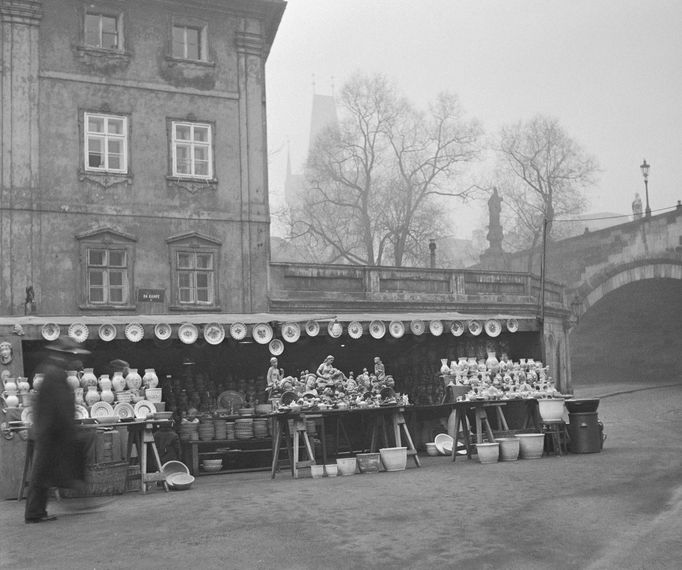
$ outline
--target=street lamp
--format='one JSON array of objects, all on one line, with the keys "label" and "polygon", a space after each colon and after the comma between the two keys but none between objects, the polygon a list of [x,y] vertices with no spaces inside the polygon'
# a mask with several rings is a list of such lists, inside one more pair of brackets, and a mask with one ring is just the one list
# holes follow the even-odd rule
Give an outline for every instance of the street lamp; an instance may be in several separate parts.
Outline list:
[{"label": "street lamp", "polygon": [[648,175],[650,166],[644,158],[642,165],[641,163],[640,167],[644,179],[645,187],[646,204],[645,211],[645,217],[651,217],[651,211],[649,203],[648,188]]}]

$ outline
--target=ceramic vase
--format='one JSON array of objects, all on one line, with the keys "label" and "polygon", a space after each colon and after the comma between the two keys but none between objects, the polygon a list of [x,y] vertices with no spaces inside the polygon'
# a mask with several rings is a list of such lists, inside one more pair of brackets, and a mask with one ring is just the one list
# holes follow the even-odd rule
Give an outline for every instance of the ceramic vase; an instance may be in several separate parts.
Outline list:
[{"label": "ceramic vase", "polygon": [[96,385],[89,385],[86,393],[84,398],[88,406],[92,406],[96,402],[100,401],[100,395]]},{"label": "ceramic vase", "polygon": [[102,374],[99,379],[98,383],[101,391],[107,390],[111,391],[112,387],[112,382],[108,374]]},{"label": "ceramic vase", "polygon": [[89,389],[90,386],[94,386],[97,387],[97,383],[98,381],[93,368],[84,368],[83,374],[80,379],[80,385],[85,389]]},{"label": "ceramic vase", "polygon": [[33,379],[32,386],[35,391],[39,390],[40,386],[42,383],[44,378],[44,374],[42,373],[35,373]]},{"label": "ceramic vase", "polygon": [[76,387],[80,387],[80,382],[77,375],[77,371],[73,370],[68,370],[67,373],[67,379],[66,377],[67,382],[71,388],[71,389],[75,391]]},{"label": "ceramic vase", "polygon": [[145,388],[155,388],[158,386],[159,380],[154,368],[145,369],[145,373],[142,378],[142,382]]},{"label": "ceramic vase", "polygon": [[7,396],[16,396],[18,392],[18,387],[16,382],[14,378],[7,378],[3,380],[3,385],[4,391]]},{"label": "ceramic vase", "polygon": [[101,400],[105,402],[110,404],[114,402],[115,398],[115,396],[113,392],[109,386],[108,388],[106,388],[102,389],[100,396]]},{"label": "ceramic vase", "polygon": [[450,373],[450,369],[447,363],[448,362],[446,358],[441,358],[441,366],[440,370],[441,374],[448,374]]},{"label": "ceramic vase", "polygon": [[125,379],[126,379],[126,384],[129,390],[139,390],[142,384],[142,378],[139,374],[135,368],[130,368],[128,374]]},{"label": "ceramic vase", "polygon": [[17,387],[20,394],[25,394],[29,392],[30,388],[30,384],[27,377],[18,377],[17,380]]},{"label": "ceramic vase", "polygon": [[123,375],[121,371],[116,371],[118,372],[114,372],[111,382],[113,388],[116,392],[120,392],[126,389],[126,380]]},{"label": "ceramic vase", "polygon": [[74,396],[75,404],[80,405],[84,405],[83,392],[83,387],[79,387],[74,390]]},{"label": "ceramic vase", "polygon": [[488,356],[486,360],[486,365],[487,369],[495,373],[499,370],[499,362],[496,356],[495,351],[489,351]]},{"label": "ceramic vase", "polygon": [[16,394],[8,394],[7,392],[3,392],[3,396],[5,401],[5,404],[7,408],[17,408],[19,404],[19,398]]}]

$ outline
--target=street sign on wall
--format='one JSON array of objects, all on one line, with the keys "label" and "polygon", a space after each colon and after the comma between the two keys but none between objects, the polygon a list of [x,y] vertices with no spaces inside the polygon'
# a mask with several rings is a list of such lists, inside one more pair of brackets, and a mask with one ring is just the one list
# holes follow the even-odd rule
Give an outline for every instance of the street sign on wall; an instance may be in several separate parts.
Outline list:
[{"label": "street sign on wall", "polygon": [[138,302],[146,302],[163,303],[165,299],[165,289],[138,289],[138,294],[137,298]]}]

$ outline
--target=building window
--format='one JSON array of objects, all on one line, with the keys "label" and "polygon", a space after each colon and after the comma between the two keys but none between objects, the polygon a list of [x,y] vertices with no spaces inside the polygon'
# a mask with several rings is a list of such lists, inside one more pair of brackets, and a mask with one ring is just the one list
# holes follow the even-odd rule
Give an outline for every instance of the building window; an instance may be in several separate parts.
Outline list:
[{"label": "building window", "polygon": [[133,288],[134,257],[136,237],[110,228],[102,228],[88,231],[76,236],[80,243],[80,251],[82,283],[80,307],[86,309],[130,309],[132,304],[131,295]]},{"label": "building window", "polygon": [[112,50],[122,50],[121,18],[116,16],[89,12],[85,14],[85,29],[84,31],[85,45],[98,48]]},{"label": "building window", "polygon": [[99,304],[127,304],[129,300],[129,291],[127,275],[128,271],[127,254],[125,250],[112,249],[87,248],[87,285],[88,297],[87,302],[94,305]]},{"label": "building window", "polygon": [[178,302],[182,304],[197,304],[210,305],[214,304],[214,261],[212,253],[202,253],[187,251],[177,251],[177,280]]},{"label": "building window", "polygon": [[211,125],[207,124],[184,122],[172,122],[172,139],[171,143],[172,155],[172,176],[205,179],[211,179],[213,175],[212,152],[212,132]]},{"label": "building window", "polygon": [[172,54],[173,58],[201,61],[207,60],[206,53],[206,34],[205,27],[199,26],[193,26],[178,24],[174,24],[172,28]]},{"label": "building window", "polygon": [[84,122],[84,158],[85,170],[90,171],[121,173],[126,173],[128,169],[127,151],[128,143],[127,117],[99,114],[85,113]]}]

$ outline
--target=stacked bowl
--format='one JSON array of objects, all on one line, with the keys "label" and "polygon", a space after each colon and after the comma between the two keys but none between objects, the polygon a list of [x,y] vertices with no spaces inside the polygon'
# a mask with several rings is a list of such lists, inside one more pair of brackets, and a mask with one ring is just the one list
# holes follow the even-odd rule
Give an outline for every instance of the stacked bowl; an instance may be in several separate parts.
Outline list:
[{"label": "stacked bowl", "polygon": [[254,437],[259,438],[263,438],[267,437],[268,433],[268,418],[255,418],[253,421],[253,433]]},{"label": "stacked bowl", "polygon": [[201,465],[202,469],[207,472],[216,472],[222,469],[223,459],[203,459]]},{"label": "stacked bowl", "polygon": [[249,439],[254,437],[254,420],[251,418],[240,418],[235,420],[235,439]]},{"label": "stacked bowl", "polygon": [[186,441],[194,441],[199,440],[199,435],[198,431],[200,423],[196,422],[181,422],[179,429],[179,436],[181,440]]},{"label": "stacked bowl", "polygon": [[227,439],[227,429],[226,420],[222,419],[215,419],[213,422],[214,425],[215,439],[219,440],[223,440]]},{"label": "stacked bowl", "polygon": [[215,439],[215,430],[214,425],[212,421],[200,422],[198,430],[199,439],[202,441],[209,441]]},{"label": "stacked bowl", "polygon": [[233,440],[236,439],[235,425],[235,421],[227,421],[226,424],[226,435],[225,439],[229,440]]}]

